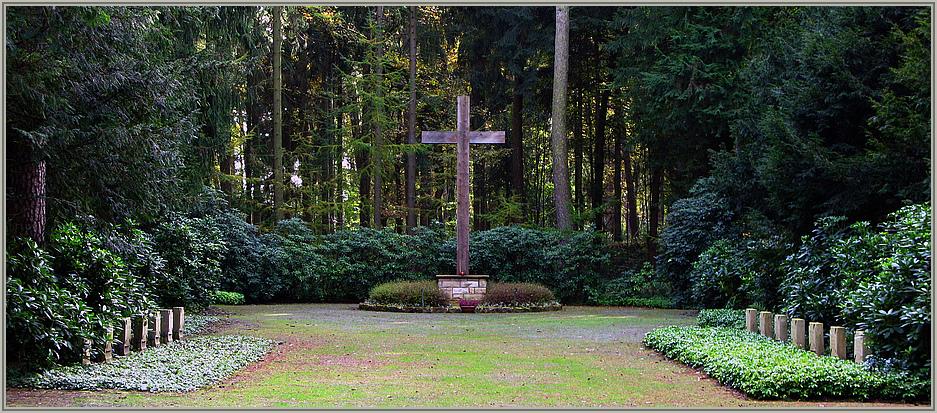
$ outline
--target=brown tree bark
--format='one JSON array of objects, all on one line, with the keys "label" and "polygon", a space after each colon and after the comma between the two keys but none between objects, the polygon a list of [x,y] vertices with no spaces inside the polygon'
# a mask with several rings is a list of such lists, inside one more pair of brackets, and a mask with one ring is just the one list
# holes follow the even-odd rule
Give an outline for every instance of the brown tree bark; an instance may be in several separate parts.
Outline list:
[{"label": "brown tree bark", "polygon": [[[614,242],[618,242],[622,241],[622,161],[622,142],[625,129],[623,122],[616,122],[614,142],[614,151],[613,155],[614,161],[613,185],[614,189],[614,200],[611,204],[611,230]],[[615,117],[621,118],[623,113],[623,101],[619,99],[615,113]]]},{"label": "brown tree bark", "polygon": [[558,228],[563,231],[572,229],[571,220],[570,187],[568,164],[568,155],[566,141],[566,113],[568,70],[569,6],[556,6],[556,26],[553,93],[551,142],[553,146],[553,168],[554,194]]},{"label": "brown tree bark", "polygon": [[273,11],[273,108],[273,147],[274,157],[273,161],[274,173],[274,200],[275,222],[284,219],[283,196],[284,179],[283,174],[282,117],[282,71],[281,52],[282,47],[281,24],[281,6],[274,6]]},{"label": "brown tree bark", "polygon": [[592,172],[593,178],[591,186],[591,194],[592,206],[594,213],[594,226],[597,231],[603,231],[604,216],[601,210],[604,196],[604,178],[605,156],[605,148],[606,142],[605,129],[609,96],[609,91],[605,90],[600,93],[598,105],[595,115],[595,139],[592,163]]},{"label": "brown tree bark", "polygon": [[382,217],[383,209],[382,210],[383,196],[382,190],[383,185],[382,178],[383,178],[382,157],[381,155],[383,140],[382,91],[383,86],[382,82],[383,68],[383,6],[377,6],[376,25],[377,57],[377,61],[374,69],[376,77],[376,88],[375,92],[378,102],[376,110],[378,115],[373,119],[374,123],[374,137],[372,146],[373,180],[373,202],[374,228],[380,229],[383,225]]},{"label": "brown tree bark", "polygon": [[46,220],[46,163],[44,159],[33,160],[35,153],[30,144],[11,139],[7,146],[7,181],[8,185],[6,197],[7,207],[7,240],[20,237],[31,239],[41,246],[45,244]]},{"label": "brown tree bark", "polygon": [[658,233],[660,213],[660,200],[662,181],[662,172],[660,167],[654,166],[651,170],[650,197],[649,223],[648,232],[646,243],[649,261],[652,265],[656,263]]},{"label": "brown tree bark", "polygon": [[411,148],[407,151],[406,176],[406,180],[407,230],[407,234],[412,235],[417,224],[416,214],[415,195],[416,167],[415,154],[412,149],[416,142],[415,126],[416,122],[416,60],[417,56],[416,39],[416,27],[417,23],[416,6],[409,6],[410,15],[409,26],[409,77],[410,96],[408,112],[407,143]]},{"label": "brown tree bark", "polygon": [[[511,139],[512,153],[512,190],[513,194],[518,196],[520,202],[526,206],[526,195],[523,162],[524,158],[523,135],[523,96],[520,89],[522,81],[520,75],[515,75],[514,84],[514,92],[512,106],[512,135]],[[517,217],[514,222],[523,222],[524,217]]]}]

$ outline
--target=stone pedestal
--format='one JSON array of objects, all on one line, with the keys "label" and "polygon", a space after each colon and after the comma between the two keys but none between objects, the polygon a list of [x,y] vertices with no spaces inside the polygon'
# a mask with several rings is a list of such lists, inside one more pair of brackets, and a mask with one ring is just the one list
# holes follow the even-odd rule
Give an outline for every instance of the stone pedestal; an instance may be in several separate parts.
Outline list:
[{"label": "stone pedestal", "polygon": [[476,275],[437,275],[439,289],[443,291],[450,301],[450,303],[457,305],[460,300],[479,301],[483,299],[486,292],[488,275]]}]

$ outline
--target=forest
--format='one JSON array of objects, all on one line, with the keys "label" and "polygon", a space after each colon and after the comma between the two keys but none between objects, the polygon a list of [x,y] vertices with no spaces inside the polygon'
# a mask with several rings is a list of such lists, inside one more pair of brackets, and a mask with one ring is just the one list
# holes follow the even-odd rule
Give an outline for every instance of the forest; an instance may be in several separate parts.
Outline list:
[{"label": "forest", "polygon": [[[562,21],[556,7],[508,6],[166,6],[6,7],[6,267],[8,356],[50,364],[76,358],[75,344],[113,319],[152,305],[207,307],[215,290],[242,292],[250,302],[355,302],[383,280],[431,278],[455,265],[455,145],[420,145],[419,131],[455,130],[456,96],[471,97],[471,130],[506,131],[505,144],[472,146],[472,267],[508,281],[538,282],[552,288],[563,302],[598,305],[650,305],[680,308],[759,308],[867,329],[883,364],[930,370],[931,14],[930,7],[649,7],[573,6]],[[561,61],[569,70],[562,80],[554,75]]]}]

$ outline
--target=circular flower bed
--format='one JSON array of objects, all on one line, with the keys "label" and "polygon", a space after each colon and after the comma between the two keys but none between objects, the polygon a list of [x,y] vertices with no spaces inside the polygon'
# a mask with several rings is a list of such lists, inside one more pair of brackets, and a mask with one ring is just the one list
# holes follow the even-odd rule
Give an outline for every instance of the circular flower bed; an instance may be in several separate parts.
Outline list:
[{"label": "circular flower bed", "polygon": [[[409,305],[387,304],[376,304],[365,302],[359,304],[358,310],[373,311],[417,313],[462,313],[460,306],[443,306],[425,307]],[[515,306],[500,305],[480,304],[474,308],[474,313],[510,313],[533,312],[558,311],[563,309],[563,305],[555,302],[554,303],[538,304],[527,304]]]}]

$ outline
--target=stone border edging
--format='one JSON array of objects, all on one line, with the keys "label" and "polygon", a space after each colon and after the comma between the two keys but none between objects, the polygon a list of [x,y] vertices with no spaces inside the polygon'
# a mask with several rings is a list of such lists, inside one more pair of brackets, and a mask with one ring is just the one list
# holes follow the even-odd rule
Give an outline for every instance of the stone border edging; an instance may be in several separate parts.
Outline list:
[{"label": "stone border edging", "polygon": [[[396,312],[415,313],[462,313],[461,309],[457,306],[448,306],[426,307],[361,303],[359,303],[358,310],[371,311]],[[563,304],[549,304],[551,305],[515,307],[489,306],[476,306],[474,313],[511,313],[534,312],[561,311],[563,308]]]}]

